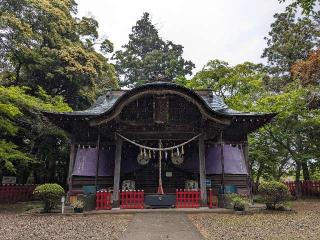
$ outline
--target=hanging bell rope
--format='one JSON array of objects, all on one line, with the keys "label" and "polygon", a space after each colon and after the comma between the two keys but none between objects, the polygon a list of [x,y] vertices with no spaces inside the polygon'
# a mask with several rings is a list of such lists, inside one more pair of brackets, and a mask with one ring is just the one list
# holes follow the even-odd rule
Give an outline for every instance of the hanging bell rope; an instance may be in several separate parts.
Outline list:
[{"label": "hanging bell rope", "polygon": [[161,148],[157,148],[145,146],[127,138],[122,135],[118,133],[116,133],[118,136],[130,143],[144,149],[155,151],[167,151],[176,149],[180,147],[182,147],[187,144],[196,139],[200,136],[202,135],[200,134],[199,134],[194,137],[193,137],[187,141],[177,145],[171,147]]}]

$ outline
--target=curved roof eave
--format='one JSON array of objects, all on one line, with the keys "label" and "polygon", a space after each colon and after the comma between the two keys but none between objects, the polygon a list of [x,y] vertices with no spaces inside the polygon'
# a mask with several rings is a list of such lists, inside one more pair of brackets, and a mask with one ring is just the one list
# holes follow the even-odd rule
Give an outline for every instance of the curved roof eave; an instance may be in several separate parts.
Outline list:
[{"label": "curved roof eave", "polygon": [[[220,122],[219,119],[224,119],[223,123],[230,122],[233,117],[266,117],[272,119],[277,113],[263,113],[241,112],[229,108],[219,96],[211,95],[202,95],[191,89],[173,83],[161,82],[156,82],[154,83],[150,83],[139,86],[127,91],[115,91],[109,95],[100,97],[91,107],[83,111],[65,112],[60,113],[56,112],[45,112],[46,115],[53,115],[63,117],[80,118],[92,121],[92,125],[96,125],[96,123],[103,122],[101,119],[109,117],[113,118],[118,115],[121,110],[127,103],[132,101],[142,95],[149,93],[163,94],[164,93],[171,93],[175,94],[179,93],[189,100],[197,105],[203,113],[206,113],[207,117]],[[123,105],[121,109],[118,109],[121,104]]]},{"label": "curved roof eave", "polygon": [[232,117],[228,115],[222,114],[213,110],[204,99],[201,98],[196,92],[192,90],[176,84],[163,82],[158,82],[156,83],[151,83],[142,85],[134,88],[126,92],[117,99],[114,102],[110,108],[102,113],[92,117],[90,123],[92,125],[98,125],[106,121],[115,117],[120,113],[124,106],[133,101],[144,95],[149,94],[161,95],[166,94],[174,94],[179,95],[197,106],[202,114],[207,118],[224,125],[230,125]]}]

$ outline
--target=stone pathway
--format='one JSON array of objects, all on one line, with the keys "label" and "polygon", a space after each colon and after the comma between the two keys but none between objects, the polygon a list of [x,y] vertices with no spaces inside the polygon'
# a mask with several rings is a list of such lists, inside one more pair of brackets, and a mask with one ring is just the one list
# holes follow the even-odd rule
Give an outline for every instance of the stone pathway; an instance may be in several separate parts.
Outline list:
[{"label": "stone pathway", "polygon": [[139,213],[135,214],[134,218],[120,239],[123,240],[202,240],[204,239],[193,224],[191,222],[185,213],[168,213],[159,212],[155,213]]}]

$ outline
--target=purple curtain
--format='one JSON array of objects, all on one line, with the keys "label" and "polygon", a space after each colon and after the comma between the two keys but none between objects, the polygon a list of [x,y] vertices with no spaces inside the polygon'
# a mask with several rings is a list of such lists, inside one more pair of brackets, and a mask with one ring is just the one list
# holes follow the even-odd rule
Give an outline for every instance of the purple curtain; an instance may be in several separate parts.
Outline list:
[{"label": "purple curtain", "polygon": [[[223,145],[224,165],[224,171],[225,173],[234,174],[248,174],[245,162],[244,154],[240,145],[232,145],[225,144]],[[219,145],[215,145],[213,146],[212,146],[207,149],[206,160],[206,170],[207,174],[221,174],[222,172],[221,161],[221,146]]]},{"label": "purple curtain", "polygon": [[[77,150],[74,168],[72,175],[85,176],[96,176],[97,148],[79,148]],[[225,144],[223,145],[224,161],[224,165],[225,173],[234,174],[247,174],[247,172],[243,151],[237,144],[233,146]],[[206,152],[206,170],[207,174],[221,174],[221,149],[220,145],[209,146]],[[99,156],[99,176],[113,176],[114,167],[115,149],[114,148],[100,149]],[[122,154],[121,173],[129,173],[142,168],[143,166],[139,165],[137,161],[137,156],[140,149],[133,147],[128,148],[124,148]],[[194,145],[186,150],[183,164],[177,167],[189,172],[198,172],[199,170],[198,152],[197,145]]]},{"label": "purple curtain", "polygon": [[[76,154],[75,163],[72,176],[73,175],[84,176],[95,176],[96,174],[97,148],[78,148]],[[113,175],[114,167],[114,151],[113,147],[108,149],[100,149],[99,154],[99,168],[98,172],[99,176],[111,176]]]}]

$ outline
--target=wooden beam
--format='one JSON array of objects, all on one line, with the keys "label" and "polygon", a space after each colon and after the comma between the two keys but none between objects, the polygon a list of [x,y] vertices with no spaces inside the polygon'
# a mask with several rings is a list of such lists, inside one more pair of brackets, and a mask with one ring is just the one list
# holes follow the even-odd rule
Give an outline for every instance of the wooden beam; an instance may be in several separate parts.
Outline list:
[{"label": "wooden beam", "polygon": [[205,149],[204,138],[204,134],[201,134],[199,138],[199,164],[200,182],[200,188],[201,202],[201,206],[206,206],[207,204],[207,200],[206,181],[206,177],[205,158]]},{"label": "wooden beam", "polygon": [[98,183],[99,171],[99,167],[100,153],[99,155],[100,151],[100,130],[98,129],[97,147],[97,153],[96,168],[95,183],[95,188],[97,192],[98,189]]},{"label": "wooden beam", "polygon": [[116,135],[116,147],[115,158],[114,177],[113,196],[113,204],[112,204],[115,208],[119,206],[119,196],[120,178],[121,161],[122,149],[122,145],[123,141],[121,137],[117,137]]},{"label": "wooden beam", "polygon": [[72,190],[72,176],[74,165],[75,158],[76,154],[76,149],[74,141],[74,137],[71,137],[71,142],[69,160],[68,178],[68,192],[70,193]]}]

